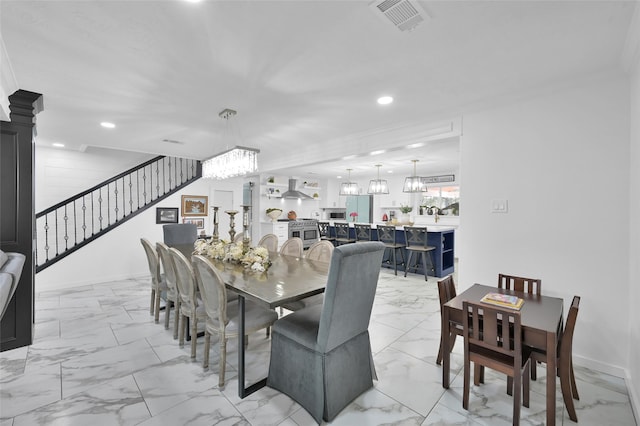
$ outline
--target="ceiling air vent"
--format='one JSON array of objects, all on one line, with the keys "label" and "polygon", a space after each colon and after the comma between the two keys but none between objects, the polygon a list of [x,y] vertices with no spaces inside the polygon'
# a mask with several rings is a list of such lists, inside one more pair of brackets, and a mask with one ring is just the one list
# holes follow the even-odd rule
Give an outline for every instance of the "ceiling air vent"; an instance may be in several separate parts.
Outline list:
[{"label": "ceiling air vent", "polygon": [[428,16],[415,0],[377,0],[369,5],[375,10],[376,14],[386,21],[392,24],[401,31],[406,32],[412,31],[418,25],[428,18]]}]

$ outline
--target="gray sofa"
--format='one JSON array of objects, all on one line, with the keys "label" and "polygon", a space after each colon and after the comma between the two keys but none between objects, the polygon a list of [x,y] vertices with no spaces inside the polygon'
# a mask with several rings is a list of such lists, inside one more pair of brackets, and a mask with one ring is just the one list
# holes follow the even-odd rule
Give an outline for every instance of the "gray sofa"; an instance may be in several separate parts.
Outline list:
[{"label": "gray sofa", "polygon": [[20,278],[26,258],[23,254],[17,253],[6,253],[0,250],[0,319],[3,317],[9,303],[13,296]]}]

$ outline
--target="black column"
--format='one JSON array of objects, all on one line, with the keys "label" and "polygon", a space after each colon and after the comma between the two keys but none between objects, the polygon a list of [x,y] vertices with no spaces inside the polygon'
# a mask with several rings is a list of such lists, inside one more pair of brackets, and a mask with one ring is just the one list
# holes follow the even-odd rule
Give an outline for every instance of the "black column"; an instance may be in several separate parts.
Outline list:
[{"label": "black column", "polygon": [[35,245],[34,161],[35,115],[43,109],[43,99],[41,94],[19,90],[9,96],[10,122],[0,121],[0,249],[6,252],[19,252],[26,256],[24,268],[13,297],[0,323],[0,352],[32,344],[33,339],[34,305]]}]

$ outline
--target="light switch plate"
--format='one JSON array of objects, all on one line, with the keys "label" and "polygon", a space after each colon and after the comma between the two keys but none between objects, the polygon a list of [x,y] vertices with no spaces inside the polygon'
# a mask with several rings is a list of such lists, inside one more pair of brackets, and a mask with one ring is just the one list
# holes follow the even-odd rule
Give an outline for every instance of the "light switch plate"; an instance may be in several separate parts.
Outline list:
[{"label": "light switch plate", "polygon": [[506,199],[493,199],[491,202],[491,212],[494,213],[508,213],[508,200]]}]

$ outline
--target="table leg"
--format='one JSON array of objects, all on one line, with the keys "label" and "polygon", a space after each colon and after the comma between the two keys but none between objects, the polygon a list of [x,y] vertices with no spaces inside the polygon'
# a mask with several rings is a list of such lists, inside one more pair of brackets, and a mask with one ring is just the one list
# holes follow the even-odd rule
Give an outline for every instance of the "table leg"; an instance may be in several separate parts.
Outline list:
[{"label": "table leg", "polygon": [[260,389],[266,386],[267,379],[265,378],[245,388],[245,347],[244,343],[245,327],[245,298],[239,294],[238,300],[239,310],[238,355],[238,396],[242,399]]},{"label": "table leg", "polygon": [[450,372],[450,332],[449,327],[450,323],[449,318],[449,309],[443,305],[443,311],[441,328],[442,332],[442,361],[443,377],[442,382],[443,388],[447,389],[449,388]]},{"label": "table leg", "polygon": [[556,333],[547,333],[546,348],[547,379],[546,400],[547,419],[546,424],[549,426],[554,426],[556,418],[556,374],[557,368],[556,364],[557,354],[557,337]]}]

